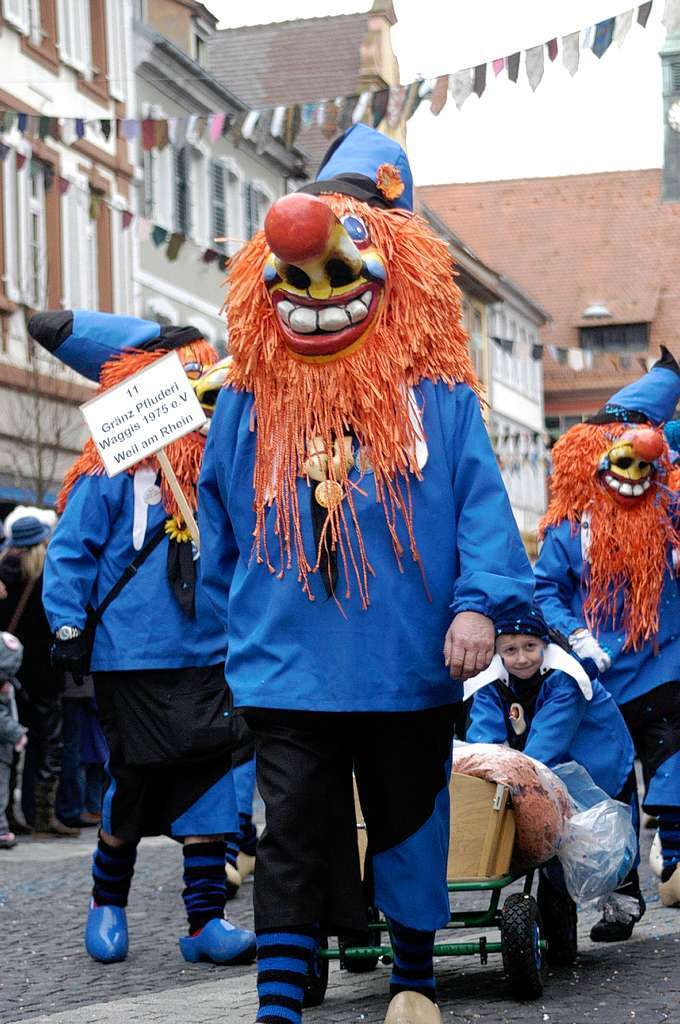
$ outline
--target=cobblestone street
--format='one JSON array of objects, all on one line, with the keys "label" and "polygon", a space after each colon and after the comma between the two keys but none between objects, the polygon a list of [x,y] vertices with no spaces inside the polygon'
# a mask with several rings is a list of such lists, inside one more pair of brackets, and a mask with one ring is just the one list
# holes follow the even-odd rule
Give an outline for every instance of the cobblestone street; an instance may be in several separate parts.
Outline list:
[{"label": "cobblestone street", "polygon": [[[185,926],[181,897],[181,863],[178,847],[166,840],[146,840],[141,847],[129,910],[131,952],[126,963],[105,967],[90,960],[82,949],[82,933],[89,881],[90,854],[94,829],[82,839],[38,842],[25,841],[0,859],[0,929],[2,936],[2,964],[0,970],[0,1020],[5,1024],[129,1024],[179,1021],[183,1024],[253,1023],[256,1009],[255,967],[222,968],[184,963],[176,944]],[[580,916],[581,950],[574,968],[547,973],[544,996],[536,1003],[516,1003],[508,995],[499,956],[490,956],[487,967],[470,957],[437,961],[441,1008],[445,1024],[470,1024],[477,1021],[566,1024],[662,1024],[680,1024],[680,912],[661,908],[648,869],[643,861],[648,912],[629,942],[608,947],[592,945],[586,936],[596,914],[590,908]],[[305,1024],[381,1023],[384,1016],[389,968],[382,966],[369,975],[348,975],[332,965],[327,999],[323,1007],[306,1013]],[[234,923],[250,923],[252,887],[249,881],[228,908]]]}]

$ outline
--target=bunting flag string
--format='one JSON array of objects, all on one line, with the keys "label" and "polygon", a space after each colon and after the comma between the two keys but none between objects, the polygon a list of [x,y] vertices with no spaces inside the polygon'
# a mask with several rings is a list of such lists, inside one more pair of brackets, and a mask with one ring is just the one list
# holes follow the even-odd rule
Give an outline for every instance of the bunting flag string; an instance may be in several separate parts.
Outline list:
[{"label": "bunting flag string", "polygon": [[[261,153],[271,137],[291,150],[301,129],[316,124],[329,139],[359,121],[376,127],[384,121],[391,130],[409,120],[425,100],[429,100],[431,113],[438,116],[444,109],[450,95],[459,110],[473,93],[481,99],[491,82],[500,80],[505,72],[510,83],[519,83],[521,65],[531,89],[535,91],[544,79],[546,63],[555,64],[561,52],[562,64],[572,77],[579,71],[582,53],[589,50],[600,60],[614,43],[620,48],[636,25],[644,29],[649,20],[654,0],[647,1],[616,15],[558,38],[553,37],[543,43],[431,79],[419,78],[410,83],[350,95],[247,111],[239,115],[221,112],[165,118],[104,118],[58,117],[25,113],[14,110],[0,110],[0,134],[16,129],[22,134],[44,139],[50,137],[68,143],[68,138],[83,139],[88,132],[95,133],[108,143],[113,135],[129,142],[139,139],[144,150],[163,150],[169,143],[180,149],[186,144],[206,140],[214,145],[228,134],[236,144],[242,139],[253,142]],[[669,32],[680,31],[680,0],[666,0],[662,21]]]},{"label": "bunting flag string", "polygon": [[[102,207],[120,213],[122,230],[126,231],[136,222],[140,242],[151,240],[156,249],[167,242],[166,257],[171,261],[175,260],[187,239],[181,232],[172,232],[142,216],[136,215],[131,210],[111,201],[102,193],[63,176],[54,174],[51,165],[37,157],[18,151],[11,145],[0,142],[0,165],[4,162],[13,149],[15,153],[15,165],[17,172],[21,173],[30,168],[31,173],[42,172],[46,193],[56,185],[60,197],[64,197],[73,189],[82,193],[87,203],[89,219],[99,221]],[[199,248],[200,260],[206,264],[217,263],[220,271],[226,272],[230,257],[216,248],[203,249]],[[216,244],[222,241],[243,241],[234,239],[214,239]]]},{"label": "bunting flag string", "polygon": [[[636,369],[639,364],[646,373],[655,361],[655,357],[647,357],[628,354],[598,353],[591,349],[583,349],[579,347],[564,347],[551,344],[535,343],[529,346],[529,354],[534,361],[543,361],[546,350],[552,361],[558,365],[567,367],[572,371],[578,373],[593,369],[596,358],[605,359],[616,371],[628,371]],[[489,339],[504,352],[511,355],[516,354],[518,344],[513,340],[494,336]]]}]

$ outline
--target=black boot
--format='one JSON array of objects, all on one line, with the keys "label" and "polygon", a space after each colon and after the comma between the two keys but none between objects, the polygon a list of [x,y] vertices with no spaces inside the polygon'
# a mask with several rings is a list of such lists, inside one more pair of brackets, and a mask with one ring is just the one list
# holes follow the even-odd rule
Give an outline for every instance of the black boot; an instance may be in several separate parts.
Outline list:
[{"label": "black boot", "polygon": [[[631,937],[635,924],[642,918],[646,909],[646,904],[639,887],[639,883],[636,878],[636,883],[629,883],[614,892],[611,896],[604,899],[602,907],[603,916],[592,928],[590,934],[591,942],[619,942],[627,940]],[[637,909],[625,905],[617,904],[617,896],[629,897],[637,901]]]}]

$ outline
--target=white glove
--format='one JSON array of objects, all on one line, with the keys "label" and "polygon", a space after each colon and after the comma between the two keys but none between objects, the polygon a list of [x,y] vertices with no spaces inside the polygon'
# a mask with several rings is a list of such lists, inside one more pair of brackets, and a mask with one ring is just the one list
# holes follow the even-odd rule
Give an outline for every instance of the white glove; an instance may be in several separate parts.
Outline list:
[{"label": "white glove", "polygon": [[582,659],[589,658],[595,662],[599,672],[605,672],[611,665],[611,658],[603,649],[593,635],[586,629],[579,629],[570,635],[569,640],[569,644],[576,655]]}]

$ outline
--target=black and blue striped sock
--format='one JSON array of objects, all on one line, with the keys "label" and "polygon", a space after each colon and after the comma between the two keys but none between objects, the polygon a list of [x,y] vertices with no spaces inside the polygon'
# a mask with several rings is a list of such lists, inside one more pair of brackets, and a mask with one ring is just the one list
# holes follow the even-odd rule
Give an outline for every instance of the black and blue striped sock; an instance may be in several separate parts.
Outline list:
[{"label": "black and blue striped sock", "polygon": [[659,835],[661,844],[663,860],[663,867],[662,880],[666,882],[680,861],[680,811],[672,811],[659,813]]},{"label": "black and blue striped sock", "polygon": [[266,930],[257,932],[258,975],[257,980],[259,1007],[256,1021],[260,1024],[301,1024],[303,995],[312,955],[317,941],[317,930],[313,928],[283,930]]},{"label": "black and blue striped sock", "polygon": [[223,840],[214,840],[206,842],[183,844],[184,862],[184,879],[185,887],[182,894],[189,924],[189,935],[193,935],[200,931],[213,918],[223,918],[226,899],[225,856],[225,844]]},{"label": "black and blue striped sock", "polygon": [[93,887],[92,896],[97,907],[103,905],[126,907],[136,858],[136,846],[129,844],[118,847],[110,846],[99,836],[98,845],[93,855],[92,864]]},{"label": "black and blue striped sock", "polygon": [[392,943],[394,958],[390,983],[390,995],[394,996],[403,991],[416,991],[429,998],[432,1002],[436,1002],[433,957],[435,931],[419,931],[408,928],[392,920],[388,920]]},{"label": "black and blue striped sock", "polygon": [[225,836],[224,844],[225,856],[225,862],[229,864],[236,869],[239,850],[238,839],[237,835],[230,834]]}]

